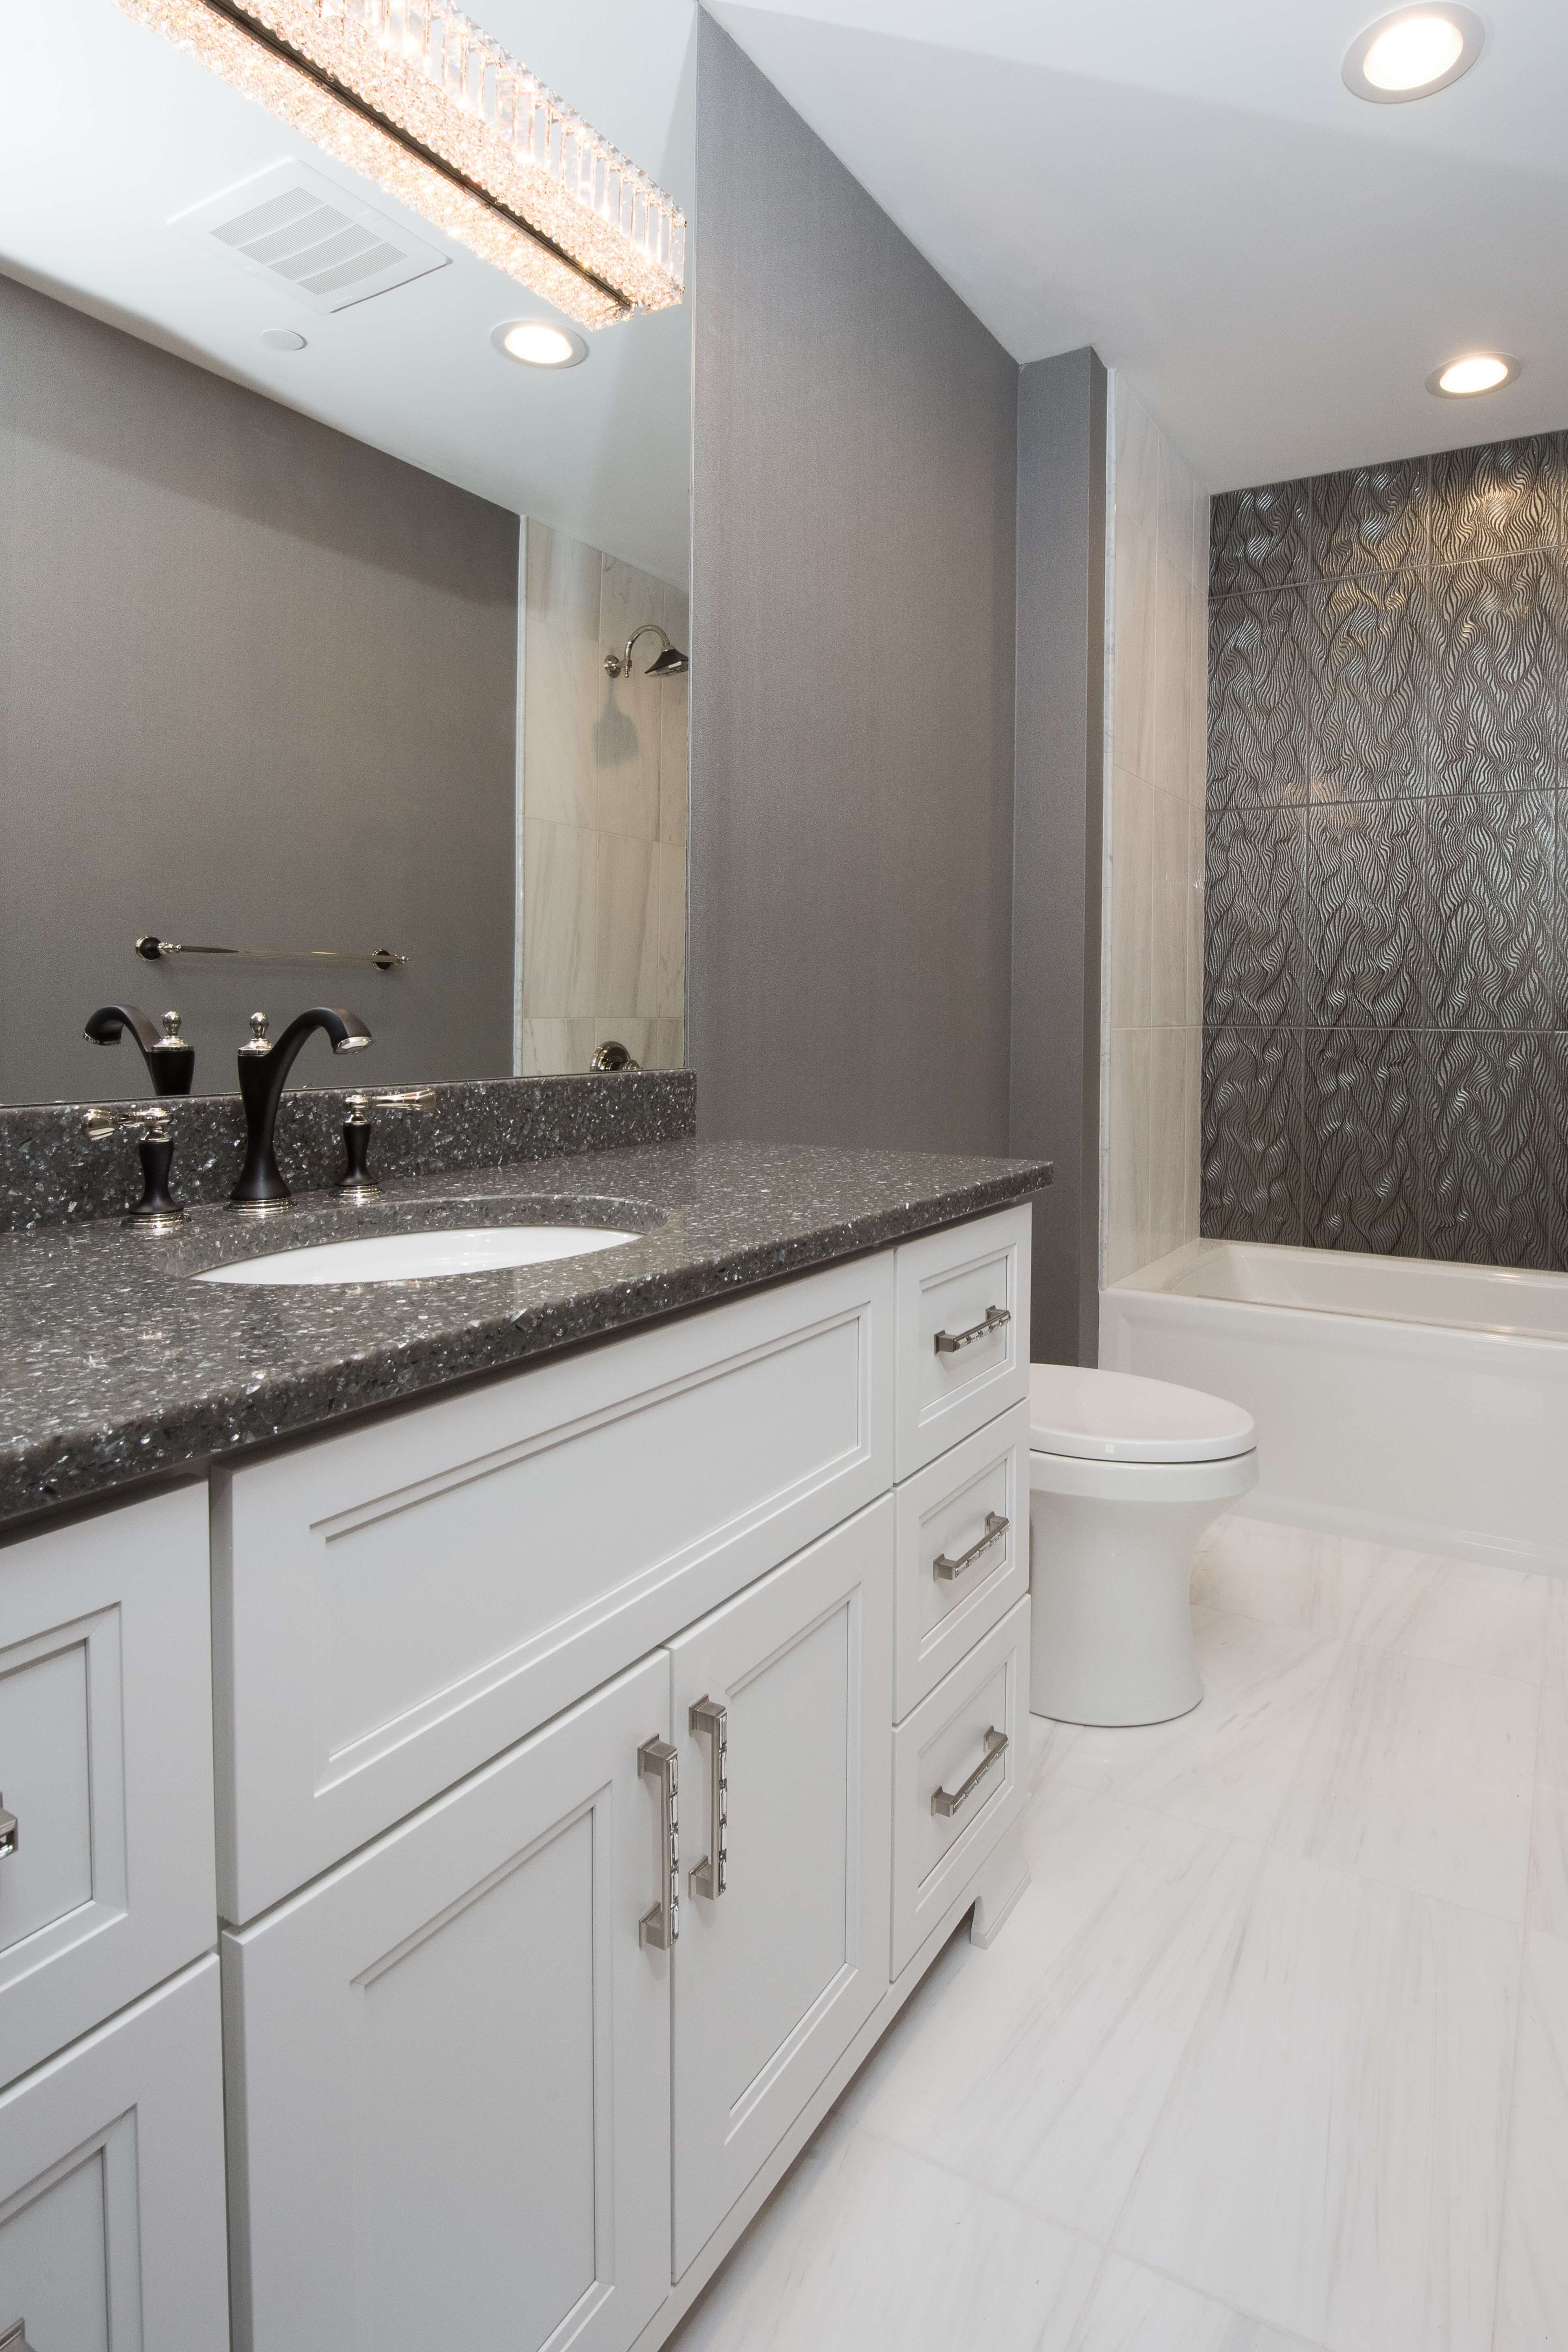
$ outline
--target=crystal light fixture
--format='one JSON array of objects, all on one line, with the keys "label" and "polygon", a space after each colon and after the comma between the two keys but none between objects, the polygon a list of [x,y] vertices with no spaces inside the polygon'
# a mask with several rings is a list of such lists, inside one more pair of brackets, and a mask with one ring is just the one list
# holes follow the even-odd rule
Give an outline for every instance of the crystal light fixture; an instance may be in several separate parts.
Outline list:
[{"label": "crystal light fixture", "polygon": [[590,329],[682,300],[686,220],[673,200],[464,15],[437,0],[117,0],[118,5],[439,228]]}]

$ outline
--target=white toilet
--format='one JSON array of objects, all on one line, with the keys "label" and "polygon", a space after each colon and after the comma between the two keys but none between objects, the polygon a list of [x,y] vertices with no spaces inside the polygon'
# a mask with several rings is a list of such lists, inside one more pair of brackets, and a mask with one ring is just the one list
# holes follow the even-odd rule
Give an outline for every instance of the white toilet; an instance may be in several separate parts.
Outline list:
[{"label": "white toilet", "polygon": [[1126,1373],[1035,1363],[1030,1379],[1031,1709],[1039,1715],[1080,1725],[1127,1726],[1161,1722],[1190,1711],[1204,1696],[1194,1655],[1188,1585],[1194,1549],[1203,1530],[1257,1483],[1256,1428],[1241,1408],[1197,1391]]}]

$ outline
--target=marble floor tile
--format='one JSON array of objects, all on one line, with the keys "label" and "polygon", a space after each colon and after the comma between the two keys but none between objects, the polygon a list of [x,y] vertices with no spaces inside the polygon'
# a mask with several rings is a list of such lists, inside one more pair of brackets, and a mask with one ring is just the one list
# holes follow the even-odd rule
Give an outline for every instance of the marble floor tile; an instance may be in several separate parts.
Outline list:
[{"label": "marble floor tile", "polygon": [[1532,1934],[1527,1943],[1521,2012],[1513,2126],[1505,2209],[1494,2352],[1559,2352],[1568,2342],[1568,1939]]},{"label": "marble floor tile", "polygon": [[1491,2334],[1501,2219],[1510,2069],[1519,1992],[1521,1932],[1507,1923],[1281,1854],[1268,1857],[1232,1959],[1202,2019],[1116,2239],[1116,2247],[1229,2304],[1339,2352],[1487,2352]]},{"label": "marble floor tile", "polygon": [[1531,1831],[1538,1693],[1521,1683],[1392,1651],[1363,1648],[1347,1644],[1271,1840],[1274,1849],[1515,1921],[1523,1916]]},{"label": "marble floor tile", "polygon": [[1070,2352],[1313,2352],[1307,2340],[1244,2315],[1121,2256],[1112,2256],[1101,2275],[1072,2339]]},{"label": "marble floor tile", "polygon": [[1194,1603],[1258,1619],[1330,1639],[1344,1636],[1363,1598],[1371,1565],[1365,1546],[1346,1547],[1338,1536],[1232,1515],[1217,1523],[1199,1552],[1194,1568],[1191,1592]]},{"label": "marble floor tile", "polygon": [[994,1947],[952,1968],[856,2099],[853,2116],[862,2126],[1037,2213],[1099,2237],[1109,2233],[1129,2190],[1209,1988],[1223,1967],[1260,1860],[1257,1848],[1063,1784],[1052,1784],[1037,1802],[1025,1835],[1033,1883]]},{"label": "marble floor tile", "polygon": [[1539,1684],[1542,1678],[1551,1585],[1547,1577],[1487,1566],[1441,1560],[1420,1553],[1355,1547],[1370,1555],[1365,1595],[1349,1631],[1349,1639],[1362,1644]]},{"label": "marble floor tile", "polygon": [[1102,2249],[834,2117],[815,2139],[670,2341],[670,2352],[1067,2352],[1073,2326],[1103,2257]]},{"label": "marble floor tile", "polygon": [[1041,1769],[1043,1779],[1062,1779],[1233,1835],[1263,1842],[1274,1825],[1332,1679],[1340,1645],[1292,1628],[1226,1612],[1196,1609],[1194,1617],[1194,1643],[1205,1696],[1197,1709],[1170,1724],[1110,1730],[1056,1726]]}]

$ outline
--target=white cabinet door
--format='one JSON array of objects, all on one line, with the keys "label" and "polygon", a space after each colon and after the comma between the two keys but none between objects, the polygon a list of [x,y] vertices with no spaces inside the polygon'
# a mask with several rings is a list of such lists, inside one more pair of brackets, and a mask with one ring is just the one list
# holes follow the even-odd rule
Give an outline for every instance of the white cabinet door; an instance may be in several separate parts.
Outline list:
[{"label": "white cabinet door", "polygon": [[[679,2276],[869,2015],[889,1982],[893,1503],[888,1496],[709,1616],[672,1644],[674,1733],[679,1748],[683,1900],[674,1972],[673,2126],[675,2272]],[[715,1751],[725,1765],[723,1793],[716,1787]],[[716,1832],[726,1848],[720,1892]]]},{"label": "white cabinet door", "polygon": [[0,2099],[0,2341],[19,2322],[34,2352],[226,2352],[228,2331],[223,2185],[223,2117],[217,1961],[211,1955],[12,2086]]},{"label": "white cabinet door", "polygon": [[224,1938],[237,2346],[260,2352],[625,2352],[668,2290],[669,1954],[641,1942],[638,1921],[658,1896],[665,1806],[658,1784],[639,1772],[638,1747],[668,1735],[668,1658],[659,1652],[251,1927]]}]

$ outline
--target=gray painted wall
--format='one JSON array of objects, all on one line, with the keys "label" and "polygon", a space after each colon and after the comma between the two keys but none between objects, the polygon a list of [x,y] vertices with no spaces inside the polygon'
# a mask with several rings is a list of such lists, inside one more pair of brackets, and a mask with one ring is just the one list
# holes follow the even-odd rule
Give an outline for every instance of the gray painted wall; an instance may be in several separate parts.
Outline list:
[{"label": "gray painted wall", "polygon": [[1054,1160],[1055,1185],[1034,1209],[1032,1353],[1037,1360],[1098,1362],[1098,1277],[1106,444],[1106,372],[1095,353],[1086,349],[1026,366],[1019,376],[1017,536],[1017,662],[1010,1149]]},{"label": "gray painted wall", "polygon": [[704,16],[700,39],[689,1048],[705,1135],[984,1150],[1006,1149],[1008,1117],[1016,365],[714,22]]},{"label": "gray painted wall", "polygon": [[[376,1033],[355,1082],[501,1075],[511,1063],[517,517],[7,279],[0,278],[0,1100],[142,1093],[141,1061],[128,1043],[101,1054],[79,1042],[83,1017],[104,999],[180,1005],[198,1051],[197,1090],[227,1090],[253,1004],[281,1019],[321,997],[354,1003]],[[148,967],[131,950],[144,929],[188,941],[405,950],[405,974],[324,977],[306,968]],[[326,1079],[330,1057],[310,1047],[299,1075]]]}]

